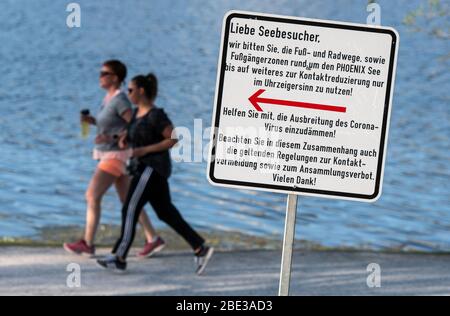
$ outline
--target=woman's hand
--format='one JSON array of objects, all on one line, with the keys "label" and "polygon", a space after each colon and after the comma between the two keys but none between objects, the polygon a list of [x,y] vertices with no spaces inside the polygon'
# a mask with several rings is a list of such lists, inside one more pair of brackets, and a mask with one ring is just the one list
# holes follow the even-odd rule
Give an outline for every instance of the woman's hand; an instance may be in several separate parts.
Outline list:
[{"label": "woman's hand", "polygon": [[118,138],[119,136],[118,145],[121,150],[122,149],[126,149],[128,147],[127,136],[127,131],[122,131],[124,132],[119,133]]},{"label": "woman's hand", "polygon": [[92,125],[96,125],[96,120],[93,116],[89,115],[85,115],[81,114],[80,117],[80,122],[84,122],[88,123]]}]

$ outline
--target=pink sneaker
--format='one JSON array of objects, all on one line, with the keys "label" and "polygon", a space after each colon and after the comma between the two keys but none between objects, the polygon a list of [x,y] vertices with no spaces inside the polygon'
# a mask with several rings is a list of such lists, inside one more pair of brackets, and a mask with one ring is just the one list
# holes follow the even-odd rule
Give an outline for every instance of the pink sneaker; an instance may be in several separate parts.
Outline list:
[{"label": "pink sneaker", "polygon": [[142,251],[138,253],[138,257],[143,258],[147,258],[160,251],[166,246],[165,242],[162,238],[158,236],[155,242],[147,242],[144,247]]},{"label": "pink sneaker", "polygon": [[63,246],[66,251],[70,253],[84,256],[93,257],[95,254],[95,246],[88,246],[85,240],[82,239],[77,242],[71,243],[64,243]]}]

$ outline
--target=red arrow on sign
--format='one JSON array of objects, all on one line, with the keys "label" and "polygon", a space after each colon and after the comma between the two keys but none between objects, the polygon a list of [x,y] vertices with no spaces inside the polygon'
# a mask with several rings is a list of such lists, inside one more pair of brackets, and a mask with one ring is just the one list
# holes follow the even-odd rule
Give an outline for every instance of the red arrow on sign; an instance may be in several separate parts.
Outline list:
[{"label": "red arrow on sign", "polygon": [[253,105],[256,110],[262,112],[262,108],[260,107],[258,103],[272,104],[276,105],[289,106],[305,108],[320,110],[327,111],[341,112],[346,113],[346,107],[320,104],[311,103],[295,101],[282,100],[278,99],[263,98],[259,97],[265,90],[264,89],[260,89],[251,96],[249,98],[250,103]]}]

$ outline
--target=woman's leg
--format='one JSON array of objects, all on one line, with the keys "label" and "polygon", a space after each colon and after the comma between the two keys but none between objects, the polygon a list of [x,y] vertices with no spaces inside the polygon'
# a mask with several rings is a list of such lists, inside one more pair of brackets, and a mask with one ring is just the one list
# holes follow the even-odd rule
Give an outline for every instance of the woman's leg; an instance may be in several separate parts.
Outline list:
[{"label": "woman's leg", "polygon": [[86,222],[86,226],[85,235],[84,239],[90,247],[93,243],[100,218],[101,212],[101,201],[103,196],[110,187],[115,181],[116,177],[108,173],[97,168],[94,173],[93,177],[92,177],[85,195],[87,204]]},{"label": "woman's leg", "polygon": [[144,167],[138,174],[134,176],[131,182],[127,197],[122,209],[122,225],[121,234],[112,251],[121,261],[124,261],[126,258],[135,236],[136,225],[141,211],[144,205],[147,201],[148,184],[153,171],[151,167]]},{"label": "woman's leg", "polygon": [[[140,212],[139,221],[143,228],[144,232],[147,242],[151,242],[157,235],[157,234],[147,214],[143,208]],[[123,205],[125,203],[127,195],[130,185],[130,179],[128,175],[124,175],[116,179],[115,184],[116,190],[118,194],[119,198]]]},{"label": "woman's leg", "polygon": [[205,241],[183,218],[175,206],[172,204],[167,179],[161,176],[155,171],[150,180],[150,188],[148,194],[148,198],[158,217],[172,228],[189,243],[193,250],[196,251],[200,250]]}]

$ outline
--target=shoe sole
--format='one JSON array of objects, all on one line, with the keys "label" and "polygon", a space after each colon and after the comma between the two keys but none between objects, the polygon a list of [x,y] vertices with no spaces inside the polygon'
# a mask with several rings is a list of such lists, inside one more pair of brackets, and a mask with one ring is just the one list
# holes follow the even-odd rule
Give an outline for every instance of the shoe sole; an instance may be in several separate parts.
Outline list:
[{"label": "shoe sole", "polygon": [[91,254],[83,252],[80,253],[75,251],[70,248],[65,244],[63,244],[63,247],[65,251],[71,254],[77,255],[78,256],[82,256],[87,258],[91,258],[95,257],[95,253],[93,254]]},{"label": "shoe sole", "polygon": [[146,255],[138,255],[137,257],[140,259],[144,259],[149,258],[155,254],[161,251],[165,248],[166,244],[163,244],[157,247],[152,251]]},{"label": "shoe sole", "polygon": [[210,247],[207,254],[206,253],[205,261],[202,267],[197,271],[197,275],[201,275],[204,271],[210,260],[214,252],[214,248],[212,247]]},{"label": "shoe sole", "polygon": [[101,264],[97,261],[96,260],[96,264],[103,269],[107,271],[108,271],[120,274],[124,274],[126,271],[126,269],[121,269],[113,268],[106,266],[106,267]]}]

